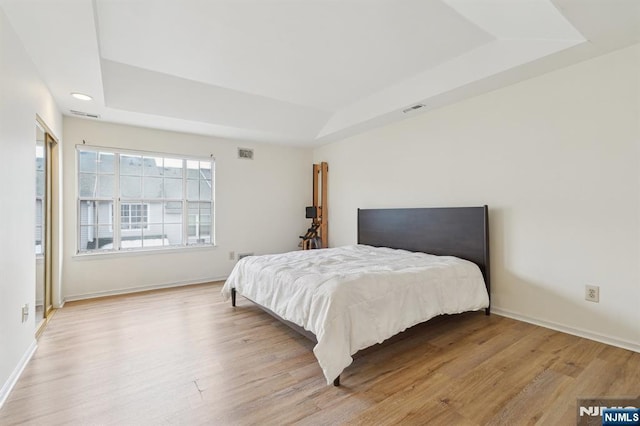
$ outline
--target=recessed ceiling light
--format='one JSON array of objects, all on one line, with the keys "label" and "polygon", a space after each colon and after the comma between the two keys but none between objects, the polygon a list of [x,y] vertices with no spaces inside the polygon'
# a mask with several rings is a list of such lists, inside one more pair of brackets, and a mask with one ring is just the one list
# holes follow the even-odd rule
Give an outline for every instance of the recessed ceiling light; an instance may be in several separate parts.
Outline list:
[{"label": "recessed ceiling light", "polygon": [[89,101],[93,99],[91,96],[85,94],[79,93],[73,92],[75,93],[71,93],[71,97],[72,96],[77,99],[87,101]]}]

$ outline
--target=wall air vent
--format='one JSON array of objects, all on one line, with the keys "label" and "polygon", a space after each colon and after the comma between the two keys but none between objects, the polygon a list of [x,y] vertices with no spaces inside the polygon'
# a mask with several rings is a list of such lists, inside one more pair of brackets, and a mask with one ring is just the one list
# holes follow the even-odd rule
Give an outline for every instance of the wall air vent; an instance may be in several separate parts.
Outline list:
[{"label": "wall air vent", "polygon": [[70,110],[70,113],[77,116],[91,118],[95,119],[99,119],[100,118],[99,115],[95,114],[93,114],[81,111],[74,110]]},{"label": "wall air vent", "polygon": [[407,113],[411,112],[424,107],[426,105],[420,104],[416,104],[414,105],[409,107],[403,110],[402,112],[406,114]]},{"label": "wall air vent", "polygon": [[254,154],[254,153],[253,149],[242,148],[238,148],[238,158],[241,159],[246,159],[253,160]]}]

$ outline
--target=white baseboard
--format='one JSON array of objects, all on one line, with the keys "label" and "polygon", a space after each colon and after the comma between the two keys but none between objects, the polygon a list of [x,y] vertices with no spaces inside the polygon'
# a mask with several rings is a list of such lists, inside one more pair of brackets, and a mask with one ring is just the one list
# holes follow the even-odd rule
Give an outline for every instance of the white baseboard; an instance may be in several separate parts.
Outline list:
[{"label": "white baseboard", "polygon": [[553,322],[530,317],[508,310],[492,306],[491,313],[529,323],[569,334],[585,338],[599,342],[640,353],[640,343],[626,340],[604,335],[587,330],[568,326]]},{"label": "white baseboard", "polygon": [[228,277],[215,277],[213,278],[204,278],[192,280],[150,285],[130,288],[125,288],[89,293],[70,295],[65,295],[62,305],[67,302],[81,300],[117,295],[128,294],[152,290],[193,285],[217,281],[224,281]]},{"label": "white baseboard", "polygon": [[0,410],[6,401],[22,373],[35,352],[37,348],[37,343],[35,338],[32,343],[25,353],[22,357],[20,361],[12,373],[4,384],[0,390]]}]

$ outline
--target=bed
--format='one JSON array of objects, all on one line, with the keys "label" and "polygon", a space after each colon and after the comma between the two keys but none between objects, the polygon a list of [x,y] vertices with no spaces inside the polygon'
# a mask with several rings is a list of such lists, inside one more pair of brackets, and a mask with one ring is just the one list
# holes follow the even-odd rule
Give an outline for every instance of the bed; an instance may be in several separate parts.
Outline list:
[{"label": "bed", "polygon": [[436,316],[483,309],[489,314],[490,298],[488,207],[474,207],[387,209],[358,209],[358,245],[316,250],[302,250],[281,254],[245,257],[237,263],[222,289],[222,295],[236,306],[236,294],[242,295],[315,342],[314,352],[328,384],[339,385],[341,372],[352,362],[352,355],[360,350],[381,342],[406,329]]}]

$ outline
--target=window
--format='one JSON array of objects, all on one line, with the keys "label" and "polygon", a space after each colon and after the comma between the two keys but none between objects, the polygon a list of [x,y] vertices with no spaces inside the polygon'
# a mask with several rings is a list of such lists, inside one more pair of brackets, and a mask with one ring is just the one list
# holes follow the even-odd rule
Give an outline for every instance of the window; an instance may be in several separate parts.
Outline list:
[{"label": "window", "polygon": [[213,245],[214,179],[214,161],[180,157],[161,154],[90,148],[78,145],[78,251],[82,253],[101,251],[115,251],[200,245]]},{"label": "window", "polygon": [[148,229],[148,204],[133,204],[121,203],[121,230],[144,229]]}]

